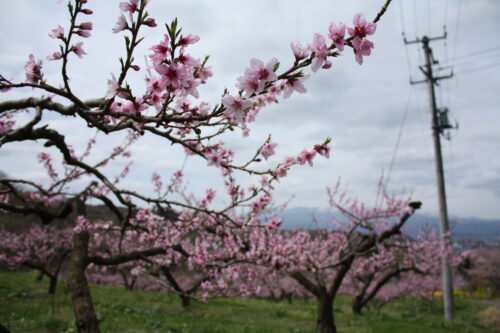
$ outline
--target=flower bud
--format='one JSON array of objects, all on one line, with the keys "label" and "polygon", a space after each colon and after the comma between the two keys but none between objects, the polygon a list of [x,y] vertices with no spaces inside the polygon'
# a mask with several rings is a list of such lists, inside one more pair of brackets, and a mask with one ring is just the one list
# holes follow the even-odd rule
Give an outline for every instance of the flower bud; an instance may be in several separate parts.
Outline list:
[{"label": "flower bud", "polygon": [[150,27],[156,27],[157,25],[154,18],[149,18],[144,21],[144,25],[146,25]]}]

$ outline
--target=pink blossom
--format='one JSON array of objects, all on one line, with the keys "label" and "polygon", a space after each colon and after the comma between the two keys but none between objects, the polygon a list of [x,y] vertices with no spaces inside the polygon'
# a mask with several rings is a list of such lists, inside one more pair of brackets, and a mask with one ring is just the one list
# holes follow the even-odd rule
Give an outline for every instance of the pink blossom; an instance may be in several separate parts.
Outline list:
[{"label": "pink blossom", "polygon": [[77,42],[72,46],[71,51],[75,53],[75,54],[81,58],[84,54],[88,54],[82,49],[83,42]]},{"label": "pink blossom", "polygon": [[199,98],[199,93],[197,89],[195,88],[201,83],[190,76],[187,76],[186,79],[181,82],[182,93],[180,94],[183,96],[191,95],[196,98]]},{"label": "pink blossom", "polygon": [[267,226],[268,230],[271,231],[278,229],[282,224],[282,220],[280,219],[271,219]]},{"label": "pink blossom", "polygon": [[86,15],[90,15],[94,13],[93,12],[91,9],[81,9],[81,12]]},{"label": "pink blossom", "polygon": [[306,48],[302,47],[302,46],[299,41],[294,41],[290,45],[296,59],[297,62],[306,58],[310,55],[310,51]]},{"label": "pink blossom", "polygon": [[188,75],[185,68],[176,63],[172,63],[170,64],[161,64],[155,67],[155,69],[158,73],[162,75],[162,86],[166,86],[170,85],[174,90],[180,88],[182,85],[184,80],[186,80]]},{"label": "pink blossom", "polygon": [[[193,155],[197,154],[193,151],[200,151],[202,150],[202,146],[196,141],[190,140],[192,141],[186,141],[184,145],[189,146],[184,148],[185,154],[188,155]],[[191,148],[193,149],[190,149]]]},{"label": "pink blossom", "polygon": [[363,62],[363,56],[368,56],[371,54],[371,50],[374,46],[372,42],[368,40],[359,38],[360,37],[355,37],[352,41],[352,43],[355,55],[356,61],[361,65]]},{"label": "pink blossom", "polygon": [[277,76],[274,69],[278,62],[276,58],[271,58],[265,66],[261,60],[255,59],[251,59],[250,63],[250,67],[245,70],[244,76],[238,78],[238,82],[235,86],[245,91],[247,96],[249,96],[253,94],[257,94],[263,91],[266,83],[276,80]]},{"label": "pink blossom", "polygon": [[284,87],[283,98],[287,98],[295,91],[299,93],[306,93],[307,91],[303,84],[303,81],[307,80],[310,76],[306,74],[300,77],[293,77],[286,79],[286,83]]},{"label": "pink blossom", "polygon": [[200,37],[196,35],[189,34],[185,36],[183,35],[182,34],[178,42],[178,45],[181,46],[188,46],[186,45],[197,43],[195,42],[199,41]]},{"label": "pink blossom", "polygon": [[84,38],[87,38],[91,36],[91,33],[87,30],[77,30],[75,33],[80,36]]},{"label": "pink blossom", "polygon": [[221,100],[223,105],[226,107],[225,115],[229,117],[230,119],[234,119],[237,123],[243,123],[244,121],[245,111],[252,107],[252,103],[251,100],[243,98],[239,96],[234,97],[230,95],[225,95]]},{"label": "pink blossom", "polygon": [[195,77],[199,79],[202,84],[206,83],[206,82],[208,78],[213,76],[213,74],[211,66],[203,66],[198,72]]},{"label": "pink blossom", "polygon": [[309,49],[315,53],[314,59],[312,61],[312,65],[311,69],[314,73],[325,64],[327,58],[330,51],[329,50],[322,35],[315,33],[313,39],[313,43],[309,45]]},{"label": "pink blossom", "polygon": [[220,166],[223,161],[222,155],[220,150],[216,149],[212,149],[204,153],[204,155],[208,162],[207,165],[210,166],[214,165],[215,166]]},{"label": "pink blossom", "polygon": [[269,157],[275,154],[274,148],[277,146],[277,143],[274,143],[270,141],[267,141],[262,147],[260,152],[264,158],[265,159],[267,160],[268,158]]},{"label": "pink blossom", "polygon": [[104,98],[109,99],[110,99],[117,95],[118,97],[123,98],[127,98],[129,94],[125,91],[121,90],[116,78],[113,73],[112,75],[111,73],[112,78],[107,80],[108,85],[108,89],[104,97]]},{"label": "pink blossom", "polygon": [[143,24],[150,27],[156,27],[157,25],[154,18],[147,18],[144,22]]},{"label": "pink blossom", "polygon": [[86,231],[89,229],[90,225],[89,221],[83,216],[78,216],[77,218],[76,225],[73,229],[74,234],[79,233],[85,231]]},{"label": "pink blossom", "polygon": [[182,49],[179,55],[176,60],[184,65],[187,65],[192,67],[196,67],[200,66],[200,61],[196,59],[190,55],[185,53]]},{"label": "pink blossom", "polygon": [[128,2],[121,2],[119,6],[122,11],[124,12],[128,12],[131,14],[134,12],[138,10],[138,6],[139,0],[131,0]]},{"label": "pink blossom", "polygon": [[319,154],[328,158],[330,157],[330,147],[326,144],[318,144],[314,145],[314,150]]},{"label": "pink blossom", "polygon": [[279,165],[272,173],[274,177],[278,179],[278,178],[282,178],[286,176],[287,174],[287,169],[285,165]]},{"label": "pink blossom", "polygon": [[114,34],[115,33],[119,33],[119,32],[124,30],[129,29],[129,27],[126,19],[124,15],[122,13],[118,18],[118,20],[112,30]]},{"label": "pink blossom", "polygon": [[84,30],[91,30],[93,29],[93,25],[92,22],[85,22],[78,25],[78,27],[79,29]]},{"label": "pink blossom", "polygon": [[125,112],[133,114],[135,113],[137,114],[141,112],[142,111],[147,109],[147,104],[145,104],[142,98],[137,98],[133,101],[129,101],[124,105],[123,110]]},{"label": "pink blossom", "polygon": [[64,39],[64,29],[59,24],[58,27],[54,29],[52,29],[50,34],[49,35],[51,38]]},{"label": "pink blossom", "polygon": [[207,189],[206,192],[206,199],[209,203],[210,202],[215,198],[216,192],[215,190],[211,189]]},{"label": "pink blossom", "polygon": [[376,30],[376,24],[371,22],[366,22],[366,20],[363,14],[356,14],[354,17],[353,21],[354,25],[354,28],[349,28],[348,31],[351,36],[356,36],[362,38],[366,37],[368,35],[372,35]]},{"label": "pink blossom", "polygon": [[10,119],[13,117],[11,113],[5,113],[2,118],[0,118],[0,132],[5,132],[10,130],[14,127],[15,123],[15,121],[13,120],[7,120],[1,119],[3,118]]},{"label": "pink blossom", "polygon": [[159,66],[170,54],[170,43],[168,35],[165,35],[163,41],[156,45],[150,48],[153,52],[153,54],[149,56],[153,63],[153,67]]},{"label": "pink blossom", "polygon": [[293,157],[287,156],[286,155],[284,160],[283,167],[284,165],[286,167],[291,166],[297,163],[297,159]]},{"label": "pink blossom", "polygon": [[328,37],[332,40],[339,51],[343,51],[345,43],[344,36],[345,36],[346,28],[346,24],[339,24],[338,28],[335,23],[331,23],[329,27],[329,33]]},{"label": "pink blossom", "polygon": [[306,163],[307,162],[312,168],[313,164],[313,160],[316,154],[316,151],[312,150],[312,151],[303,150],[297,157],[297,159],[298,163],[302,165]]},{"label": "pink blossom", "polygon": [[43,81],[43,75],[41,71],[42,67],[42,62],[41,60],[35,61],[34,55],[30,53],[28,62],[25,65],[24,69],[25,69],[26,78],[26,82],[35,84],[41,82],[39,81]]},{"label": "pink blossom", "polygon": [[62,58],[62,54],[59,52],[54,52],[54,53],[48,56],[47,55],[47,59],[51,61],[54,60],[58,60]]}]

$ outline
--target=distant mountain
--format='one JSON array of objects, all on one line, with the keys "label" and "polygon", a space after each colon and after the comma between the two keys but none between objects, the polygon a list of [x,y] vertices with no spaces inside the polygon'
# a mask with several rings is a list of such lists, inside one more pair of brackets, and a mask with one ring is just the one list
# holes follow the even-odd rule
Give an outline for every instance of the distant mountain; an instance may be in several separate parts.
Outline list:
[{"label": "distant mountain", "polygon": [[[470,217],[451,217],[449,220],[454,239],[462,239],[467,238],[471,239],[494,238],[500,238],[500,219],[486,219]],[[303,228],[309,229],[318,227],[329,227],[328,221],[332,219],[332,214],[320,209],[295,207],[284,210],[280,215],[284,221],[284,226],[286,229]],[[405,232],[414,238],[418,233],[419,229],[426,226],[439,229],[439,217],[422,214],[417,213],[409,219],[405,225]],[[316,219],[317,223],[313,222],[312,216]]]}]

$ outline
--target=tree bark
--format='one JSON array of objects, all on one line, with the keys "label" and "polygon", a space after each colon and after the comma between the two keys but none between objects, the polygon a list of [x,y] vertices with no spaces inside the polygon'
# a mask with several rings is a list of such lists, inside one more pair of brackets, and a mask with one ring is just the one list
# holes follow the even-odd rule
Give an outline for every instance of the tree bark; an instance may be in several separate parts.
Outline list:
[{"label": "tree bark", "polygon": [[74,313],[75,314],[77,330],[81,333],[100,333],[97,317],[94,308],[87,280],[85,274],[85,270],[88,263],[88,256],[87,249],[89,236],[87,232],[82,232],[74,235],[74,247],[68,263],[68,284],[71,295]]},{"label": "tree bark", "polygon": [[49,276],[50,280],[49,285],[49,294],[51,295],[55,295],[57,286],[58,278],[57,276]]},{"label": "tree bark", "polygon": [[181,296],[180,294],[180,296],[182,300],[182,304],[183,308],[189,308],[190,306],[190,299],[189,295],[182,294]]},{"label": "tree bark", "polygon": [[55,295],[57,289],[57,285],[59,274],[61,270],[62,265],[66,257],[67,257],[69,253],[68,249],[62,253],[57,262],[57,266],[53,274],[49,274],[45,273],[50,279],[49,286],[49,294],[51,295]]},{"label": "tree bark", "polygon": [[334,300],[333,296],[325,292],[321,292],[317,297],[317,318],[316,333],[336,333],[336,328],[334,320],[333,307],[333,300]]}]

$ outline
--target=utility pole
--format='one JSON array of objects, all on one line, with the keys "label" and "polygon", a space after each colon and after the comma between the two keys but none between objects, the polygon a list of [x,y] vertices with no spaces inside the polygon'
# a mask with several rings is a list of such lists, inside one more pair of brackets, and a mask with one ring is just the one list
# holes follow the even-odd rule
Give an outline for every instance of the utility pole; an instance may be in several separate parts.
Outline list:
[{"label": "utility pole", "polygon": [[447,119],[447,109],[438,109],[436,103],[435,91],[434,87],[437,85],[439,80],[451,78],[454,73],[444,76],[434,77],[432,65],[439,63],[434,58],[429,43],[434,40],[446,39],[446,31],[443,36],[439,37],[430,38],[426,36],[412,41],[408,41],[404,38],[405,44],[422,43],[426,62],[425,66],[418,66],[427,79],[419,81],[410,81],[411,84],[427,83],[429,88],[430,103],[432,114],[432,129],[434,145],[436,170],[436,175],[439,201],[440,221],[440,231],[445,247],[446,251],[442,259],[442,277],[444,308],[444,313],[446,321],[452,321],[454,318],[453,283],[449,252],[452,248],[451,240],[449,232],[449,227],[447,210],[445,186],[441,148],[440,135],[443,134],[443,130],[452,128]]}]

